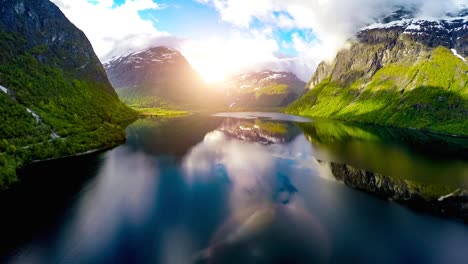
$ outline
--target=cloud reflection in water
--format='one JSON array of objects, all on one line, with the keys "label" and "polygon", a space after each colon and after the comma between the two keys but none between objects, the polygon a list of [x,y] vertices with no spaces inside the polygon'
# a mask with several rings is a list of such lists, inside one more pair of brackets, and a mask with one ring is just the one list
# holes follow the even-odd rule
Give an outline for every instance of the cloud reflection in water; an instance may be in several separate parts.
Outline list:
[{"label": "cloud reflection in water", "polygon": [[[298,189],[295,185],[295,177],[298,173],[291,170],[300,170],[302,175],[319,174],[314,165],[318,164],[311,154],[313,150],[304,137],[300,135],[284,144],[266,144],[244,141],[249,137],[245,135],[234,137],[231,129],[229,135],[217,130],[206,135],[203,141],[191,149],[182,161],[182,167],[185,172],[188,182],[202,181],[214,175],[226,178],[230,185],[229,194],[230,217],[221,226],[213,237],[211,246],[201,253],[199,257],[206,261],[215,263],[218,258],[225,259],[227,254],[241,255],[236,248],[248,245],[248,241],[260,241],[258,246],[269,247],[268,243],[265,239],[273,234],[282,237],[283,241],[290,243],[299,239],[306,245],[310,246],[309,251],[318,260],[325,260],[328,251],[327,236],[319,221],[305,209],[303,201],[295,198]],[[252,251],[253,256],[262,250],[248,247],[247,251]],[[300,224],[302,230],[295,230],[293,226]],[[309,186],[300,186],[305,189]],[[236,253],[230,252],[233,249]]]}]

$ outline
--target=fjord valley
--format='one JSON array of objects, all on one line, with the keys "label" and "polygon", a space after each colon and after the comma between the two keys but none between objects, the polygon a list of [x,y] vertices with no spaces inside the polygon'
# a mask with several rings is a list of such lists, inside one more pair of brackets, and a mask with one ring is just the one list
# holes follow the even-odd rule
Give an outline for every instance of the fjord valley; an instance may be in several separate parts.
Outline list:
[{"label": "fjord valley", "polygon": [[0,0],[0,238],[0,263],[266,263],[406,263],[439,264],[467,262],[468,221],[468,4],[465,0],[285,1],[183,0]]},{"label": "fjord valley", "polygon": [[192,67],[183,55],[177,50],[167,47],[153,47],[145,50],[134,52],[113,58],[104,64],[107,73],[112,84],[123,101],[138,108],[170,108],[172,107],[199,108],[205,103],[206,105],[210,101],[206,98],[209,94],[207,88],[202,78]]},{"label": "fjord valley", "polygon": [[282,72],[270,70],[258,71],[249,71],[228,76],[222,82],[211,84],[204,81],[202,77],[179,51],[173,48],[162,46],[157,46],[114,57],[104,63],[109,79],[124,102],[141,110],[149,110],[149,108],[198,110],[203,109],[230,109],[248,108],[253,109],[270,108],[276,108],[277,110],[288,105],[300,97],[304,91],[306,83],[302,81],[292,72]]}]

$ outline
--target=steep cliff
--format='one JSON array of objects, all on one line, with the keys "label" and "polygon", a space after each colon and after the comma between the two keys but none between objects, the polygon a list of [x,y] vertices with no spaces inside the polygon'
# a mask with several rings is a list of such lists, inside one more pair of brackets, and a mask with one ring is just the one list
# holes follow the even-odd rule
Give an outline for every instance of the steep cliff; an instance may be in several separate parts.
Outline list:
[{"label": "steep cliff", "polygon": [[[468,64],[466,60],[468,56],[468,18],[465,11],[456,16],[449,16],[441,20],[421,20],[396,16],[362,29],[349,43],[349,47],[340,51],[332,63],[322,62],[316,71],[309,84],[310,91],[303,97],[291,105],[286,111],[290,113],[394,126],[418,128],[453,134],[468,135]],[[405,17],[411,16],[405,12]]]},{"label": "steep cliff", "polygon": [[122,123],[135,117],[135,113],[121,102],[108,80],[104,69],[96,56],[90,43],[84,34],[69,21],[54,4],[47,0],[0,0],[0,102],[0,120],[2,120],[0,142],[0,189],[15,179],[15,169],[28,161],[73,154],[114,144],[125,139]]}]

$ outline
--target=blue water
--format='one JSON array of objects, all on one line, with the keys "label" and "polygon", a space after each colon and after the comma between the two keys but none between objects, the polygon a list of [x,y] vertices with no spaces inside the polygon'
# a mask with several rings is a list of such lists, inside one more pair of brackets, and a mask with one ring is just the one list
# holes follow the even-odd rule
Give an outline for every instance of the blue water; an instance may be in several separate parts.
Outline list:
[{"label": "blue water", "polygon": [[[13,190],[0,196],[0,205],[3,209],[0,222],[2,256],[6,263],[468,263],[468,225],[449,219],[444,219],[411,210],[400,205],[351,188],[333,178],[326,162],[342,162],[392,175],[400,173],[429,184],[445,184],[460,189],[468,185],[468,167],[464,149],[438,142],[439,137],[431,144],[441,152],[427,147],[427,137],[422,145],[409,140],[404,131],[391,140],[374,129],[340,125],[316,122],[314,133],[301,129],[297,122],[315,121],[281,116],[280,121],[273,121],[278,116],[250,113],[245,115],[192,116],[173,120],[146,119],[138,121],[127,129],[128,142],[112,150],[92,155],[34,164],[21,172],[24,182]],[[433,171],[425,176],[410,173]]]}]

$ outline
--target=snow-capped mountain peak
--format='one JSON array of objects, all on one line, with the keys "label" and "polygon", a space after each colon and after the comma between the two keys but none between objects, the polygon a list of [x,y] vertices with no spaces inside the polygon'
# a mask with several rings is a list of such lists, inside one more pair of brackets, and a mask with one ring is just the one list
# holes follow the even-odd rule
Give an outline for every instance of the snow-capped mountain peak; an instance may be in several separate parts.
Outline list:
[{"label": "snow-capped mountain peak", "polygon": [[109,68],[113,67],[122,63],[127,64],[132,64],[136,68],[142,67],[147,63],[157,63],[161,64],[170,63],[176,63],[176,58],[177,58],[182,56],[180,52],[172,48],[166,47],[156,47],[148,49],[130,52],[117,57],[114,57],[104,63],[104,68]]},{"label": "snow-capped mountain peak", "polygon": [[359,40],[367,43],[386,42],[392,42],[392,38],[401,37],[421,43],[429,47],[443,46],[450,49],[455,49],[459,55],[464,58],[468,57],[468,10],[463,10],[456,15],[448,14],[444,17],[440,18],[428,18],[414,17],[409,12],[399,16],[395,15],[390,19],[374,23],[363,28],[358,32],[357,37]]}]

